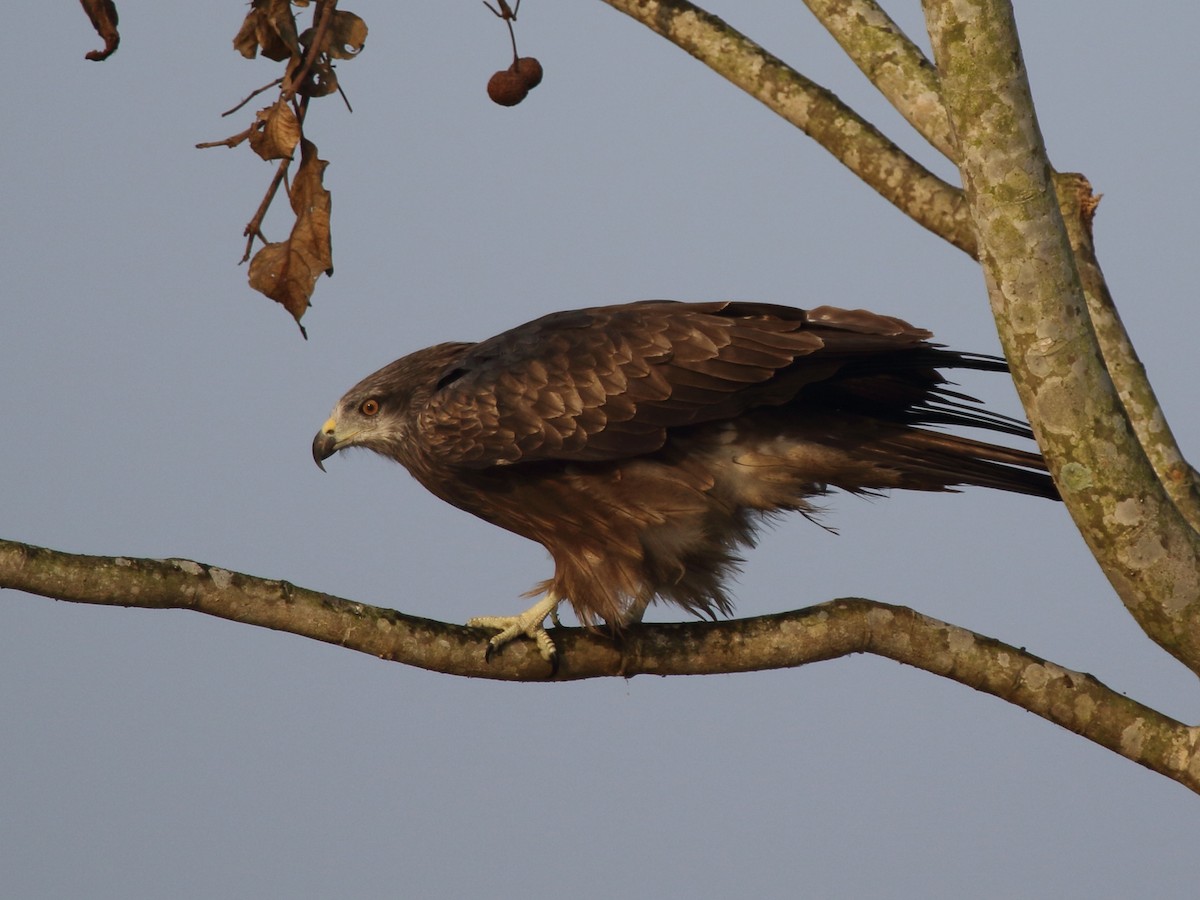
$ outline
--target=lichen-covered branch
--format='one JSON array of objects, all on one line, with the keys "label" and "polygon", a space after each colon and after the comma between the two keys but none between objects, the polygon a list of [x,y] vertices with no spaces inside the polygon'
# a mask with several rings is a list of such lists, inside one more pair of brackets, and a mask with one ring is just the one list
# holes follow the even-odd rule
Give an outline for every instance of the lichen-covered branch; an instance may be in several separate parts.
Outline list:
[{"label": "lichen-covered branch", "polygon": [[928,229],[973,256],[976,250],[975,239],[960,190],[936,177],[825,88],[809,80],[720,19],[684,0],[603,0],[609,5],[633,18],[680,47],[807,134],[897,208]]},{"label": "lichen-covered branch", "polygon": [[[980,256],[1002,339],[1024,401],[1078,528],[1127,607],[1150,637],[1200,674],[1200,495],[1195,474],[1178,449],[1109,296],[1090,241],[1090,209],[1080,213],[1070,180],[1053,174],[1038,131],[1009,2],[926,0],[924,8],[938,63],[934,74],[920,53],[872,0],[805,0],[884,94],[942,151],[953,148],[967,189],[974,227],[989,230],[986,242],[967,230],[950,233],[927,217],[922,225]],[[890,143],[823,89],[808,81],[716,17],[682,0],[605,0],[683,48],[815,138],[888,199],[913,215],[911,204],[897,199],[896,182],[884,178],[885,189],[864,161],[889,158]],[[912,172],[893,161],[886,171],[905,180]]]},{"label": "lichen-covered branch", "polygon": [[1165,491],[1151,465],[1100,354],[1072,248],[1056,198],[1053,177],[1035,115],[1010,4],[1001,0],[925,0],[924,5],[947,109],[960,155],[960,168],[980,243],[980,258],[999,331],[1024,405],[1073,519],[1112,584],[1145,633],[1194,671],[1200,672],[1200,539]]},{"label": "lichen-covered branch", "polygon": [[1200,530],[1200,489],[1195,471],[1183,456],[1119,315],[1101,270],[1092,239],[1091,223],[1098,200],[1086,178],[1078,174],[1055,174],[1055,182],[1060,207],[1082,285],[1091,321],[1104,362],[1138,439],[1166,492],[1193,530]]},{"label": "lichen-covered branch", "polygon": [[[1200,792],[1200,729],[1184,725],[1106,687],[1090,675],[1069,671],[1017,648],[902,608],[863,599],[839,599],[803,610],[743,620],[643,626],[628,631],[619,642],[579,629],[554,629],[561,660],[557,681],[608,676],[710,674],[792,667],[861,652],[874,653],[956,681],[1008,701]],[[304,636],[393,661],[450,674],[506,680],[544,680],[550,675],[532,642],[514,642],[488,664],[481,653],[489,632],[429,620],[191,561],[98,557],[71,554],[0,540],[0,586],[72,602],[133,607],[184,609]]]},{"label": "lichen-covered branch", "polygon": [[874,0],[804,0],[809,9],[826,28],[850,58],[902,116],[933,146],[949,159],[954,160],[953,138],[940,94],[940,86],[936,70],[921,50]]},{"label": "lichen-covered branch", "polygon": [[[1056,174],[1054,181],[1099,348],[1107,368],[1139,440],[1166,491],[1193,529],[1200,530],[1200,489],[1195,471],[1183,458],[1117,312],[1097,261],[1090,227],[1097,201],[1085,177],[1075,174]],[[806,4],[855,63],[890,102],[931,144],[954,161],[953,138],[942,99],[940,81],[935,67],[874,0],[805,0]]]}]

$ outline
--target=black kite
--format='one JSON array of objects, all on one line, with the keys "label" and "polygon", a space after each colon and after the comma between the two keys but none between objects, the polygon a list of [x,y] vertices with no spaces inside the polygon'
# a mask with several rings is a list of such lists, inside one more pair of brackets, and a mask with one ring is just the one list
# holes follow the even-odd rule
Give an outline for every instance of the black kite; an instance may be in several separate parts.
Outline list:
[{"label": "black kite", "polygon": [[970,439],[923,426],[968,426],[1029,439],[1024,423],[987,411],[971,398],[948,389],[939,368],[1008,371],[999,358],[949,351],[927,341],[932,335],[901,320],[860,310],[821,307],[807,311],[761,303],[649,301],[551,314],[479,343],[446,343],[415,352],[370,375],[344,395],[312,443],[317,464],[342,448],[361,445],[397,461],[434,495],[487,521],[543,544],[555,562],[555,574],[535,589],[545,597],[520,616],[473,619],[470,624],[497,629],[488,651],[523,633],[535,639],[547,660],[557,662],[543,623],[565,599],[587,626],[602,620],[615,630],[639,620],[648,603],[660,598],[699,615],[731,612],[724,579],[739,565],[738,548],[753,545],[756,528],[770,515],[793,510],[812,517],[809,499],[835,488],[861,494],[891,488],[937,491],[975,485],[1052,498],[1058,497],[1040,454]]}]

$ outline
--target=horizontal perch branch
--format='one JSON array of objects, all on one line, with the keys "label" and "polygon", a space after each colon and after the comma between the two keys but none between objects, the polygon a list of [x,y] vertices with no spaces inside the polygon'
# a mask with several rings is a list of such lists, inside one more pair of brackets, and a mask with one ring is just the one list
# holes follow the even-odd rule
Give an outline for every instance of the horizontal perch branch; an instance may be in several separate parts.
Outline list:
[{"label": "horizontal perch branch", "polygon": [[[608,676],[709,674],[785,668],[866,651],[937,674],[1000,697],[1200,792],[1200,757],[1195,751],[1199,732],[1107,688],[1092,676],[1067,670],[1022,650],[904,608],[852,597],[775,615],[713,623],[646,624],[630,630],[618,641],[580,629],[562,627],[552,632],[562,660],[556,681]],[[320,640],[389,660],[449,674],[515,681],[542,681],[550,673],[532,644],[513,643],[489,663],[482,654],[488,632],[430,620],[196,562],[78,555],[0,540],[0,586],[72,602],[131,607],[185,609]]]}]

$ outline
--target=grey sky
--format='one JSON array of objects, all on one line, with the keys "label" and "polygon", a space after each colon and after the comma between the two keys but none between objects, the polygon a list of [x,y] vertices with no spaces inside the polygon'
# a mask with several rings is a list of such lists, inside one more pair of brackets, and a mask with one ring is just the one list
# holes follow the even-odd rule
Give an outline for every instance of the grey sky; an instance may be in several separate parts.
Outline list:
[{"label": "grey sky", "polygon": [[[553,309],[654,297],[864,306],[915,321],[958,349],[997,351],[978,268],[882,202],[814,144],[690,58],[601,3],[526,3],[517,31],[522,52],[542,59],[546,81],[518,108],[497,108],[483,89],[508,52],[505,29],[477,3],[346,4],[372,28],[363,56],[338,68],[355,114],[333,99],[313,104],[308,132],[330,164],[336,277],[319,282],[304,343],[283,310],[246,288],[241,233],[273,171],[246,151],[190,149],[245,128],[249,111],[222,121],[217,114],[277,74],[274,63],[244,61],[229,48],[245,6],[125,2],[120,52],[103,65],[81,59],[98,41],[76,3],[18,4],[6,11],[0,315],[0,411],[5,419],[0,535],[76,552],[191,558],[448,621],[524,608],[519,595],[550,572],[543,550],[435,501],[392,464],[364,453],[334,458],[323,476],[309,458],[310,438],[345,388],[390,359],[439,340],[480,338]],[[789,671],[722,677],[511,686],[432,675],[298,638],[189,614],[85,607],[4,591],[0,612],[0,892],[12,897],[647,896],[1057,897],[1194,896],[1200,807],[1185,789],[996,699],[884,660],[861,656]],[[794,519],[769,532],[736,588],[739,614],[764,614],[850,594],[898,603],[1025,647],[1191,723],[1200,719],[1195,679],[1151,644],[1122,609],[1058,505],[975,490],[958,496],[831,497],[828,521],[839,536]],[[1058,168],[1085,172],[1104,196],[1095,231],[1105,273],[1185,451],[1197,452],[1194,278],[1199,7],[1178,3],[1018,3],[1018,15],[1043,131]],[[765,2],[710,7],[865,114],[930,165],[939,162],[882,102],[799,3]],[[975,378],[963,387],[1014,413],[1017,400],[1001,378]],[[919,7],[893,11],[916,36]],[[286,233],[283,217],[268,220],[269,237]]]}]

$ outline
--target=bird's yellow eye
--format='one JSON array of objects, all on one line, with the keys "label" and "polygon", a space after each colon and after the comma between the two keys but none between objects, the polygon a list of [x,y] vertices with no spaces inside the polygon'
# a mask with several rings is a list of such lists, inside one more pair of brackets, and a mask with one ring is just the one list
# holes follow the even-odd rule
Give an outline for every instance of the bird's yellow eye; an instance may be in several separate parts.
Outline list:
[{"label": "bird's yellow eye", "polygon": [[373,416],[377,414],[379,410],[379,403],[373,397],[362,402],[360,406],[360,412],[366,416]]}]

